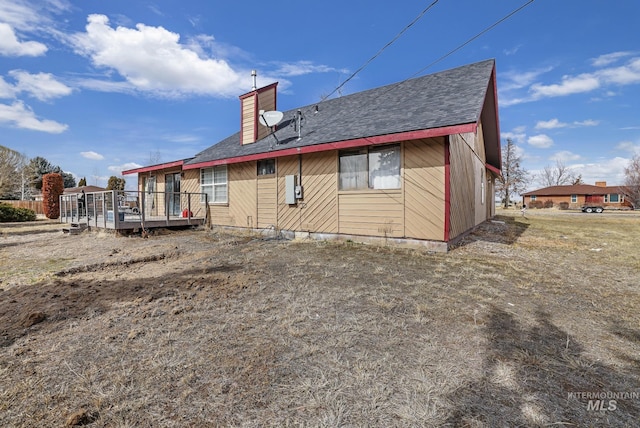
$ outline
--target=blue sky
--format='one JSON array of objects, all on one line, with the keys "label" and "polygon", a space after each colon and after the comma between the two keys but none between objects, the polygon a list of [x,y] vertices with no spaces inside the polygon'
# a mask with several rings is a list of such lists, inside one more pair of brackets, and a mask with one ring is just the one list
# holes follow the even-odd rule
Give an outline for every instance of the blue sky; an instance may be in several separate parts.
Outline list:
[{"label": "blue sky", "polygon": [[[490,58],[496,58],[501,137],[514,139],[526,169],[534,173],[559,159],[590,183],[603,180],[612,185],[622,183],[624,166],[640,150],[640,35],[637,28],[640,1],[535,0],[519,12],[455,52],[451,52],[522,5],[528,0],[477,1],[461,0],[375,2],[360,0],[216,2],[212,1],[48,0],[0,0],[0,143],[31,157],[42,156],[78,178],[86,177],[89,184],[106,185],[108,177],[130,168],[189,157],[239,130],[239,96],[251,89],[250,69],[257,69],[259,86],[278,81],[278,107],[281,111],[313,103],[330,93],[432,4],[423,16],[333,96],[340,96]],[[135,187],[135,176],[126,176],[129,188]],[[532,180],[530,189],[540,187]]]}]

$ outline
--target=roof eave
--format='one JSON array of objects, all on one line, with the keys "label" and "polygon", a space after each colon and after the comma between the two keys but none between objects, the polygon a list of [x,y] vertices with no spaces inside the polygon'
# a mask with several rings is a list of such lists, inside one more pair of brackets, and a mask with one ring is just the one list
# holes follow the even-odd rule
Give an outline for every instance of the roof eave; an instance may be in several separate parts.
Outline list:
[{"label": "roof eave", "polygon": [[139,173],[149,172],[156,171],[184,165],[185,159],[176,161],[160,164],[148,166],[127,170],[121,172],[122,175],[127,175]]},{"label": "roof eave", "polygon": [[219,165],[223,165],[280,157],[302,154],[361,147],[373,145],[385,144],[418,139],[439,137],[449,135],[468,132],[476,132],[477,128],[477,123],[464,124],[435,128],[360,138],[335,142],[330,142],[307,146],[296,147],[285,149],[258,153],[247,155],[228,158],[224,158],[183,165],[184,170],[210,167]]}]

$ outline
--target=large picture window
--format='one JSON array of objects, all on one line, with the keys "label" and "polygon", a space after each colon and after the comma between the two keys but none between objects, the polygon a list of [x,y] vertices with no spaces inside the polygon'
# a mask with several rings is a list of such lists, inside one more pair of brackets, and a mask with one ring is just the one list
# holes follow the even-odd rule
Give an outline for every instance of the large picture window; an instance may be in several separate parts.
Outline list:
[{"label": "large picture window", "polygon": [[[206,194],[209,203],[228,203],[227,180],[227,166],[225,165],[201,169],[201,173],[200,182],[201,192]],[[203,195],[201,202],[204,202],[204,197]]]},{"label": "large picture window", "polygon": [[340,152],[339,157],[339,186],[340,190],[374,189],[398,189],[401,187],[400,183],[400,145],[393,145],[376,148],[368,148]]}]

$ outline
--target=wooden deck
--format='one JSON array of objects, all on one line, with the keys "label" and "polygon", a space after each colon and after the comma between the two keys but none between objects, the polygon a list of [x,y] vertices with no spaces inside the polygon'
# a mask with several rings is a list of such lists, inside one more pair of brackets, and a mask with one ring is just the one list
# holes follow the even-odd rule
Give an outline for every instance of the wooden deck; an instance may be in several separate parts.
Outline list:
[{"label": "wooden deck", "polygon": [[70,194],[62,195],[60,201],[60,222],[102,229],[117,230],[146,230],[156,228],[193,226],[205,225],[207,221],[206,195],[198,193],[150,193],[130,191],[107,191],[82,194]]}]

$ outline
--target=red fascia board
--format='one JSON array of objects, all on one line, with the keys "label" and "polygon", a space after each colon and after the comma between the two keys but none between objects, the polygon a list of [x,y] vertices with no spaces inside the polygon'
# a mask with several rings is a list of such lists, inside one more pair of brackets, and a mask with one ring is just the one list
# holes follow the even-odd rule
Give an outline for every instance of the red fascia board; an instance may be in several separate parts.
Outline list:
[{"label": "red fascia board", "polygon": [[501,170],[487,163],[486,162],[485,167],[488,169],[498,176],[498,177],[503,175],[502,174]]},{"label": "red fascia board", "polygon": [[180,161],[175,161],[167,163],[138,168],[129,170],[122,171],[122,175],[126,175],[131,174],[148,172],[160,170],[174,167],[178,166],[182,166],[184,164],[184,160],[178,160]]},{"label": "red fascia board", "polygon": [[279,82],[275,82],[273,83],[268,85],[264,87],[259,88],[246,93],[239,96],[239,99],[243,99],[253,95],[261,93],[270,89],[273,88],[277,87],[278,83]]},{"label": "red fascia board", "polygon": [[223,159],[202,162],[183,166],[185,170],[251,161],[302,154],[361,147],[373,145],[393,143],[403,141],[437,137],[461,133],[472,132],[476,132],[477,128],[476,122],[467,124],[445,127],[383,135],[329,143],[324,143],[316,145],[293,148]]}]

